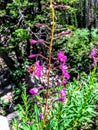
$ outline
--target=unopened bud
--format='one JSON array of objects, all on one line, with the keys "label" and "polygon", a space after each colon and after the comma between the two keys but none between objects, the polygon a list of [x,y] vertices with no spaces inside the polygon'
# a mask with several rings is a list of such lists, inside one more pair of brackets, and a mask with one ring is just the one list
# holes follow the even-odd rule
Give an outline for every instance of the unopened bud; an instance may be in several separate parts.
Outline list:
[{"label": "unopened bud", "polygon": [[51,22],[51,25],[55,25],[55,22]]},{"label": "unopened bud", "polygon": [[53,5],[51,3],[50,8],[53,8]]}]

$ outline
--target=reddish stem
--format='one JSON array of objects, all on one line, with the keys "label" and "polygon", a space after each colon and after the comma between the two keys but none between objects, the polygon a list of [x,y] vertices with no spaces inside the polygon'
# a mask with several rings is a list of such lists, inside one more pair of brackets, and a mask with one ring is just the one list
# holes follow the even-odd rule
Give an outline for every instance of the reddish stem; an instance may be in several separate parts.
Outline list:
[{"label": "reddish stem", "polygon": [[54,9],[52,4],[52,0],[50,0],[50,5],[52,17],[52,21],[51,34],[51,39],[49,49],[49,53],[48,66],[48,70],[47,83],[46,97],[46,101],[44,111],[44,126],[46,124],[47,118],[47,113],[48,103],[49,93],[50,83],[50,79],[51,65],[52,51],[52,47],[54,36]]}]

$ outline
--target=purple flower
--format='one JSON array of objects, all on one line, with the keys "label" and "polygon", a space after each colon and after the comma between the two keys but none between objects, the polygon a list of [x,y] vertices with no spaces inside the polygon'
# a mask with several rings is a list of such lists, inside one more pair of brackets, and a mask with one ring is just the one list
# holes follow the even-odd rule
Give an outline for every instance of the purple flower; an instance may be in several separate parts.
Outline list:
[{"label": "purple flower", "polygon": [[30,59],[36,57],[38,55],[36,54],[32,54],[27,57],[30,58]]},{"label": "purple flower", "polygon": [[39,43],[43,43],[46,42],[42,39],[39,39],[38,42]]},{"label": "purple flower", "polygon": [[93,62],[94,64],[92,65],[96,65],[97,63],[97,49],[95,48],[93,48],[91,54],[90,53],[90,58],[94,59],[93,60]]},{"label": "purple flower", "polygon": [[68,72],[67,67],[65,64],[66,63],[62,63],[59,67],[61,69],[62,73],[62,74],[66,79],[70,79],[70,76]]},{"label": "purple flower", "polygon": [[[67,60],[67,56],[66,58],[63,52],[59,52],[58,58],[61,62],[60,67],[59,65],[59,69],[60,69],[62,73],[61,78],[61,83],[59,84],[64,85],[68,84],[67,83],[67,79],[68,81],[70,78],[70,76],[68,72],[66,62],[63,62]],[[60,58],[60,56],[61,56],[61,57]]]},{"label": "purple flower", "polygon": [[41,65],[40,67],[39,61],[40,60],[36,61],[35,65],[34,74],[38,76],[39,77],[41,77],[43,73],[43,71],[42,73],[43,69]]},{"label": "purple flower", "polygon": [[59,6],[54,6],[54,8],[62,8],[66,9],[70,8],[70,6],[62,5],[57,5]]},{"label": "purple flower", "polygon": [[93,58],[94,65],[98,64],[97,63],[97,59],[98,58],[94,57]]},{"label": "purple flower", "polygon": [[66,35],[66,36],[71,34],[72,32],[73,31],[69,30],[65,32],[64,31],[58,34],[59,36],[63,36]]},{"label": "purple flower", "polygon": [[26,123],[30,125],[33,123],[29,121]]},{"label": "purple flower", "polygon": [[37,88],[40,89],[44,89],[44,86],[41,85]]},{"label": "purple flower", "polygon": [[91,54],[90,53],[90,58],[96,57],[97,55],[97,49],[95,48],[93,48]]},{"label": "purple flower", "polygon": [[70,79],[70,74],[69,76],[68,70],[63,70],[65,71],[62,71],[64,76],[66,79]]},{"label": "purple flower", "polygon": [[60,92],[60,96],[59,101],[64,102],[65,102],[66,98],[66,88],[62,88],[62,90]]},{"label": "purple flower", "polygon": [[27,72],[31,72],[31,66],[27,66]]},{"label": "purple flower", "polygon": [[95,44],[98,48],[98,43],[96,43]]},{"label": "purple flower", "polygon": [[32,45],[36,44],[38,41],[33,39],[31,39],[29,40]]},{"label": "purple flower", "polygon": [[30,73],[32,73],[37,76],[40,77],[42,76],[43,72],[43,68],[44,67],[40,66],[39,61],[40,60],[36,61],[36,63],[32,65],[27,67],[27,71]]},{"label": "purple flower", "polygon": [[39,113],[39,115],[38,115],[41,120],[45,119],[44,118],[43,113]]},{"label": "purple flower", "polygon": [[32,88],[28,91],[34,96],[38,95],[38,88]]},{"label": "purple flower", "polygon": [[58,60],[61,62],[65,62],[67,60],[67,56],[64,55],[64,52],[60,51],[57,55],[58,56]]},{"label": "purple flower", "polygon": [[36,44],[37,43],[44,43],[44,40],[42,39],[37,40],[31,39],[29,40],[32,45]]},{"label": "purple flower", "polygon": [[64,79],[61,84],[64,85],[68,84],[67,83],[67,80],[65,79]]}]

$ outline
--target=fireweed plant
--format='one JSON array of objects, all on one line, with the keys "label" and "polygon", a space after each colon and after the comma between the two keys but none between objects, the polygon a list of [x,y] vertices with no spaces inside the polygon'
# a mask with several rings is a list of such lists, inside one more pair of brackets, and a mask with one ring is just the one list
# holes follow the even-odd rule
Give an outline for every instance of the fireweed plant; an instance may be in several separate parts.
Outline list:
[{"label": "fireweed plant", "polygon": [[[46,74],[47,78],[47,84],[46,93],[46,97],[43,113],[39,113],[39,118],[43,120],[42,123],[42,128],[44,128],[47,122],[48,108],[48,101],[50,93],[50,74],[52,70],[51,64],[52,52],[52,47],[54,36],[54,27],[55,23],[54,18],[55,17],[54,14],[54,9],[52,0],[50,0],[50,6],[52,19],[51,26],[51,37],[50,44],[48,48],[49,48],[49,56],[50,57],[46,58],[40,54],[32,54],[28,57],[31,58],[32,58],[36,56],[41,56],[41,57],[46,59],[47,61],[48,59],[48,73]],[[66,62],[67,58],[61,50],[57,55],[57,59],[60,63],[61,64],[57,67],[61,70],[62,74],[62,75],[57,78],[61,78],[61,84],[59,85],[65,85],[67,84],[67,80],[71,77],[70,76],[68,72]],[[40,78],[43,74],[44,76],[43,66],[40,65],[40,61],[38,61],[40,60],[36,61],[34,71],[33,69],[33,74],[39,77]],[[66,89],[62,87],[62,89],[60,91],[60,97],[56,100],[60,102],[65,102],[66,96]],[[36,40],[30,39],[30,42],[33,46],[33,44],[40,43],[46,46],[47,48],[47,46],[44,41],[45,40],[40,40],[42,39]],[[34,96],[36,96],[38,94],[39,88],[32,88],[31,90],[30,88],[30,93]],[[32,72],[32,66],[28,66],[28,71],[31,72]]]},{"label": "fireweed plant", "polygon": [[[41,111],[38,115],[38,117],[41,121],[42,119],[41,124],[39,127],[40,129],[44,129],[47,124],[48,119],[48,115],[50,114],[49,108],[49,104],[48,100],[51,100],[49,99],[50,97],[50,93],[52,94],[52,92],[53,88],[51,88],[50,81],[50,77],[52,69],[51,61],[52,55],[52,47],[54,36],[54,27],[55,23],[54,18],[55,16],[54,11],[53,2],[54,1],[50,0],[51,20],[52,18],[51,27],[51,38],[50,42],[49,47],[46,45],[44,40],[40,39],[38,40],[30,39],[30,42],[32,45],[37,44],[42,44],[46,46],[49,50],[49,57],[47,58],[43,56],[40,54],[31,54],[31,55],[27,57],[31,59],[38,56],[39,56],[45,59],[46,61],[47,59],[48,65],[48,72],[46,73],[44,72],[43,67],[45,67],[44,65],[40,65],[40,61],[38,59],[34,65],[28,66],[27,71],[31,73],[33,74],[31,75],[35,75],[39,78],[43,76],[43,75],[47,76],[47,88],[41,87],[40,86],[32,88],[29,90],[30,94],[32,94],[33,97],[37,96],[40,92],[40,89],[44,88],[45,90],[46,98],[43,100],[45,100],[44,102],[42,113]],[[66,62],[67,58],[68,57],[63,54],[65,53],[61,51],[57,53],[57,58],[59,65],[56,67],[61,71],[61,75],[56,78],[58,79],[55,79],[55,83],[56,81],[56,80],[60,79],[60,82],[57,84],[60,86],[59,89],[56,89],[60,92],[58,94],[56,91],[54,96],[53,98],[54,98],[52,102],[59,102],[57,103],[61,106],[60,102],[63,103],[66,101],[66,90],[65,86],[70,78],[70,76],[68,72]],[[24,102],[26,111],[28,110],[28,108],[25,102],[26,102],[27,98],[26,97],[26,101],[24,96],[22,96],[22,98]],[[29,114],[26,114],[26,119],[27,123],[28,121],[27,115]],[[64,35],[68,35],[70,33],[66,32],[65,33]],[[57,93],[57,99],[55,98],[56,94]],[[30,120],[28,124],[33,124],[32,123],[32,122],[30,123]],[[24,95],[26,96],[25,93]],[[60,113],[60,108],[59,111]],[[55,63],[56,65],[56,62]]]},{"label": "fireweed plant", "polygon": [[[39,86],[35,87],[35,86],[29,90],[29,92],[32,96],[32,100],[31,98],[29,99],[26,93],[26,89],[22,95],[23,105],[22,107],[19,103],[16,108],[17,109],[20,116],[20,125],[19,127],[18,121],[14,118],[13,124],[14,130],[19,130],[17,129],[24,130],[73,130],[82,129],[86,126],[90,129],[89,123],[92,122],[91,118],[96,114],[94,106],[98,96],[97,86],[98,84],[95,83],[96,77],[95,79],[95,74],[97,63],[97,51],[94,47],[91,54],[89,58],[92,58],[94,63],[93,64],[94,68],[87,80],[81,79],[81,82],[76,80],[72,83],[67,84],[69,79],[70,79],[70,76],[68,72],[67,65],[66,60],[67,62],[67,56],[65,56],[63,51],[58,52],[56,61],[52,65],[52,46],[54,38],[55,24],[55,18],[53,2],[54,1],[50,0],[51,20],[52,18],[51,27],[51,39],[48,47],[45,40],[40,39],[38,40],[30,39],[30,42],[32,45],[37,44],[42,44],[46,46],[49,50],[49,54],[48,57],[44,57],[43,55],[39,54],[32,54],[27,57],[31,59],[35,57],[39,57],[39,56],[45,59],[48,64],[46,67],[43,63],[43,65],[40,64],[40,60],[37,60],[34,64],[27,67],[27,71],[33,75],[33,76],[37,76],[39,79],[45,76],[47,77],[47,80],[46,87],[42,86]],[[60,73],[56,78],[52,80],[51,84],[51,74],[54,69],[58,70]],[[63,31],[64,35],[68,35],[72,32],[66,31],[68,32],[64,32]],[[50,85],[55,82],[57,82],[57,86],[51,87],[53,86]],[[48,71],[45,70],[48,69]]]}]

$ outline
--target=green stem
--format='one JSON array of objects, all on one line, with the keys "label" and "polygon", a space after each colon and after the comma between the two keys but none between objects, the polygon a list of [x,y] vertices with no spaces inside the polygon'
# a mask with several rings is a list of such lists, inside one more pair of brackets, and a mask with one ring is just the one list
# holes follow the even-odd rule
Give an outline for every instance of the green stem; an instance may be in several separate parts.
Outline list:
[{"label": "green stem", "polygon": [[59,130],[60,126],[59,122],[61,114],[61,109],[62,105],[60,101],[58,104],[58,113],[57,122],[58,120],[57,130]]},{"label": "green stem", "polygon": [[95,79],[96,66],[95,64],[93,71],[91,72],[90,81],[89,87],[88,90],[88,95],[87,93],[88,99],[87,97],[88,101],[91,94],[92,88],[95,80],[94,77]]},{"label": "green stem", "polygon": [[84,103],[84,107],[87,105],[89,100],[91,96],[91,91],[92,93],[93,85],[95,80],[94,77],[95,79],[96,66],[95,64],[93,71],[91,73],[90,77],[90,81],[87,94],[86,99]]}]

